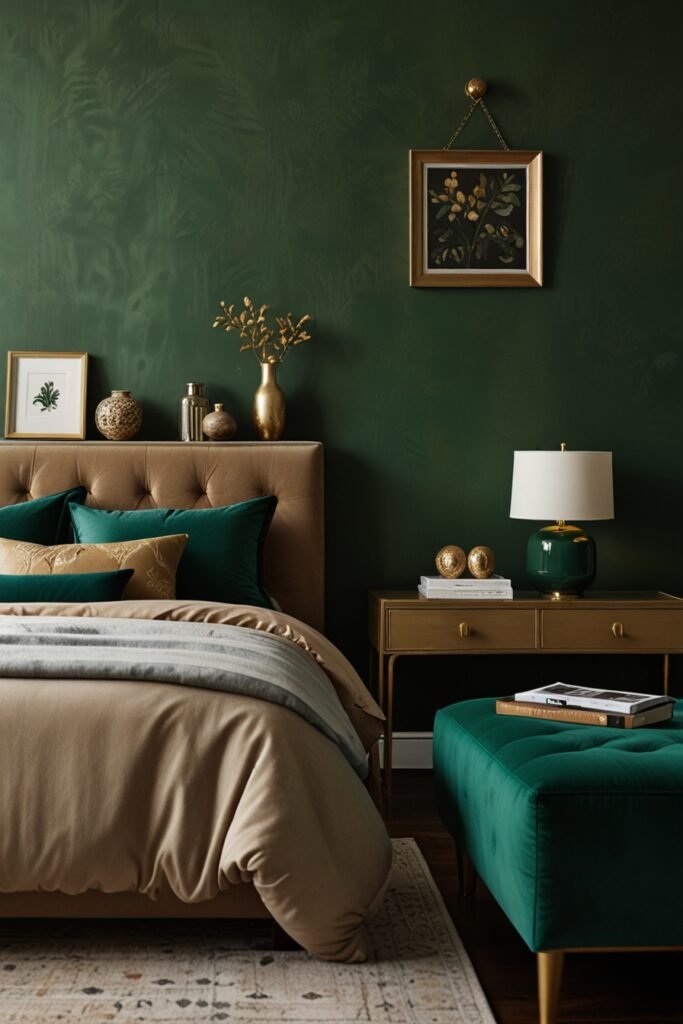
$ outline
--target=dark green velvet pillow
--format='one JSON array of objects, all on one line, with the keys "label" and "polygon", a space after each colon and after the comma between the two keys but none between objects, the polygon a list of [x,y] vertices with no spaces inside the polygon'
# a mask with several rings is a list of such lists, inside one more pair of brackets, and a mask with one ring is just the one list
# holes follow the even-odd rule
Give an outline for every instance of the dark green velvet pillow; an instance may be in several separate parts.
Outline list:
[{"label": "dark green velvet pillow", "polygon": [[84,544],[120,542],[181,533],[187,534],[189,538],[176,575],[176,596],[182,598],[242,604],[273,608],[272,600],[263,585],[261,567],[263,542],[277,503],[275,496],[264,496],[225,507],[189,510],[155,509],[132,511],[114,511],[98,510],[71,503],[70,509],[75,541]]},{"label": "dark green velvet pillow", "polygon": [[85,500],[86,494],[85,488],[79,486],[51,495],[18,503],[0,508],[0,536],[7,539],[47,545],[69,542],[69,503],[81,504]]},{"label": "dark green velvet pillow", "polygon": [[133,568],[106,572],[61,574],[57,575],[46,574],[22,575],[0,574],[0,602],[6,603],[29,602],[91,602],[120,600],[124,589],[133,574]]}]

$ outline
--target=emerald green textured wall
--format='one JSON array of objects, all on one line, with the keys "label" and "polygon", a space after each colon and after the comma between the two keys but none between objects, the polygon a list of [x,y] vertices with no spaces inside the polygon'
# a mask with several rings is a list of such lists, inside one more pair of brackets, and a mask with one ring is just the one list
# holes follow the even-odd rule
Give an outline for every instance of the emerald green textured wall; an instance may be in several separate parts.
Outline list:
[{"label": "emerald green textured wall", "polygon": [[[507,519],[513,448],[573,447],[614,450],[617,519],[596,525],[599,587],[683,588],[679,521],[683,484],[680,426],[681,362],[680,209],[682,94],[679,69],[680,7],[665,0],[553,4],[543,0],[411,3],[347,0],[0,0],[0,339],[5,348],[87,350],[91,355],[90,408],[113,387],[129,387],[145,406],[144,439],[174,438],[177,400],[186,379],[204,379],[211,399],[224,400],[239,420],[239,439],[253,437],[248,412],[259,368],[234,337],[209,329],[219,298],[239,302],[244,293],[279,310],[312,313],[314,341],[294,352],[280,373],[289,408],[288,438],[321,438],[327,446],[329,630],[359,665],[364,664],[365,594],[369,587],[413,586],[443,543],[493,546],[501,569],[521,587],[528,524]],[[546,152],[544,289],[410,289],[407,283],[407,149],[442,146],[467,107],[462,85],[475,73],[490,80],[490,106],[512,145]],[[495,147],[494,135],[478,114],[464,136],[464,145]],[[428,710],[409,712],[404,704],[404,726],[422,726]]]}]

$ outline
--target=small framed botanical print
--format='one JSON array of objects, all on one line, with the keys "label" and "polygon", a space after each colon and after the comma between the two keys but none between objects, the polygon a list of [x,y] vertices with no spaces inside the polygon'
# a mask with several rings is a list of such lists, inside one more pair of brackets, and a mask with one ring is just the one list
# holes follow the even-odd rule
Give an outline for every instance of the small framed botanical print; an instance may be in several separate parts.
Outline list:
[{"label": "small framed botanical print", "polygon": [[411,150],[410,155],[410,284],[414,286],[443,287],[536,287],[542,284],[542,151]]},{"label": "small framed botanical print", "polygon": [[68,352],[8,351],[5,432],[5,438],[68,439],[85,439],[87,375],[88,357],[86,353]]}]

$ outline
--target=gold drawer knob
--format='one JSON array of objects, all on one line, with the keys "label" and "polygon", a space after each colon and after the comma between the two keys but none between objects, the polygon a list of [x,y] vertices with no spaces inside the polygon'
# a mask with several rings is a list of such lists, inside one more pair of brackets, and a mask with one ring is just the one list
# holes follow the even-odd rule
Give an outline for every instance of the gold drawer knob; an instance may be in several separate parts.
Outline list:
[{"label": "gold drawer knob", "polygon": [[616,638],[623,638],[624,632],[623,624],[619,622],[614,622],[611,627],[612,635]]},{"label": "gold drawer knob", "polygon": [[459,625],[459,632],[461,638],[466,638],[470,636],[470,625],[466,622],[461,622]]}]

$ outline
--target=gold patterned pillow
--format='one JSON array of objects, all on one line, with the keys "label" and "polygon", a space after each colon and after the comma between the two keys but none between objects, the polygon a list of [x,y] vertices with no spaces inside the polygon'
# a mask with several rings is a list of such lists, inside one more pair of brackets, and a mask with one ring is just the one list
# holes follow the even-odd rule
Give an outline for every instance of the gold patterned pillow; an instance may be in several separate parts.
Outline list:
[{"label": "gold patterned pillow", "polygon": [[88,573],[133,568],[134,572],[122,595],[124,599],[174,599],[176,571],[188,539],[187,533],[167,536],[115,543],[89,544],[69,544],[46,546],[0,538],[0,573],[30,575]]}]

